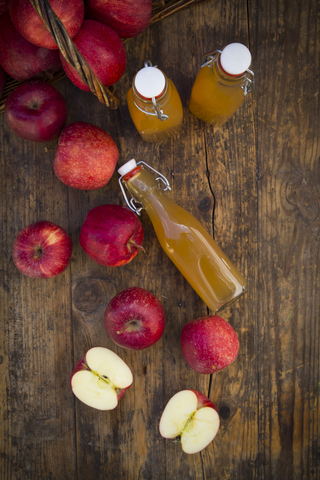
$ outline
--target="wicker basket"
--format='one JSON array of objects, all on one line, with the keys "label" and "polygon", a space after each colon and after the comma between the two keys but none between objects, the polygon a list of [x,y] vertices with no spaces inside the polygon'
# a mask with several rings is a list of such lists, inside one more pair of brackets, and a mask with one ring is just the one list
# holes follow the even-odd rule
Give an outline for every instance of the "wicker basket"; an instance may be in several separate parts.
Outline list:
[{"label": "wicker basket", "polygon": [[[93,94],[96,95],[100,102],[111,108],[116,109],[119,104],[119,100],[114,93],[114,87],[106,88],[95,75],[70,38],[64,26],[58,17],[52,9],[48,0],[30,0],[33,6],[46,25],[54,40],[58,46],[60,51],[68,63],[76,69],[81,79],[90,89]],[[208,1],[208,0],[159,0],[153,2],[150,22],[148,27],[183,8]],[[7,97],[21,82],[8,77],[4,91],[0,101],[0,112],[4,112],[5,102]],[[45,82],[53,83],[66,76],[63,70],[45,78]]]}]

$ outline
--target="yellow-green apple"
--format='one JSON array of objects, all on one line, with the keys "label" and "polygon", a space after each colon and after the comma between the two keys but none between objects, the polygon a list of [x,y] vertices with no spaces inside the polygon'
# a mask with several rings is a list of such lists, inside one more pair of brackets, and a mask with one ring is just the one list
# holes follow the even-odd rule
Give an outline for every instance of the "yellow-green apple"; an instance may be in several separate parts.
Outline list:
[{"label": "yellow-green apple", "polygon": [[108,26],[118,33],[119,36],[124,38],[135,37],[144,31],[147,27],[150,21],[152,6],[152,0],[119,0],[115,2],[114,0],[87,0],[85,7],[85,18],[98,21]]},{"label": "yellow-green apple", "polygon": [[[22,36],[30,42],[41,47],[52,49],[59,49],[45,24],[29,0],[10,0],[9,7],[10,15],[13,23]],[[50,0],[50,5],[52,9],[57,15],[66,29],[70,38],[74,37],[81,27],[84,17],[84,4],[83,0]]]},{"label": "yellow-green apple", "polygon": [[0,64],[0,99],[3,93],[6,81],[6,73]]},{"label": "yellow-green apple", "polygon": [[[104,86],[109,87],[118,81],[122,76],[126,67],[126,52],[122,41],[117,33],[102,23],[91,20],[85,20],[81,28],[73,40],[73,41],[80,53],[88,63],[94,73]],[[60,54],[62,66],[69,79],[79,88],[86,91],[90,91],[90,88],[81,80],[79,75],[75,68],[68,64],[62,55]]]},{"label": "yellow-green apple", "polygon": [[165,325],[165,316],[163,307],[159,299],[149,291],[138,287],[132,287],[122,291],[112,298],[105,311],[104,320],[106,330],[110,338],[118,345],[125,348],[136,350],[144,349],[156,343],[161,337],[164,331]]},{"label": "yellow-green apple", "polygon": [[52,73],[62,69],[59,52],[36,46],[25,39],[15,28],[10,18],[9,12],[0,16],[0,63],[6,72],[13,78],[22,82],[35,77],[46,78],[45,72]]},{"label": "yellow-green apple", "polygon": [[39,221],[27,226],[20,231],[15,239],[13,246],[13,262],[20,272],[29,277],[46,279],[53,277],[63,272],[67,267],[70,261],[72,252],[72,243],[70,238],[63,228],[49,221]]},{"label": "yellow-green apple", "polygon": [[159,428],[160,433],[164,438],[173,439],[181,442],[181,446],[183,451],[188,454],[194,454],[204,449],[215,437],[219,429],[220,423],[219,415],[215,406],[205,395],[195,390],[183,390],[175,394],[169,401],[166,406],[160,419]]},{"label": "yellow-green apple", "polygon": [[82,359],[76,365],[72,373],[70,381],[72,390],[75,396],[86,405],[99,410],[110,410],[115,408],[127,389],[131,386],[133,379],[132,372],[125,362],[116,354],[107,348],[101,347],[95,347],[90,349]]},{"label": "yellow-green apple", "polygon": [[191,321],[185,324],[181,333],[181,350],[186,361],[192,369],[201,374],[210,374],[220,370],[228,366],[233,363],[237,356],[239,351],[239,342],[238,337],[235,331],[227,321],[216,315],[212,316],[208,315]]},{"label": "yellow-green apple", "polygon": [[66,126],[63,130],[59,139],[58,147],[53,164],[54,172],[61,181],[70,187],[85,190],[91,190],[100,188],[104,186],[108,183],[114,172],[119,155],[118,149],[114,141],[108,133],[96,126],[86,122],[75,122]]},{"label": "yellow-green apple", "polygon": [[9,125],[13,132],[23,139],[36,142],[47,142],[57,138],[63,129],[66,123],[68,114],[65,100],[61,93],[51,85],[39,80],[23,83],[18,86],[11,92],[6,101],[5,108],[5,114]]},{"label": "yellow-green apple", "polygon": [[108,204],[95,207],[89,211],[82,226],[79,240],[82,247],[91,259],[100,264],[105,266],[116,267],[125,265],[131,261],[138,253],[142,248],[144,232],[142,224],[140,220],[136,214],[128,208],[120,205],[112,204]]},{"label": "yellow-green apple", "polygon": [[0,0],[0,15],[1,15],[8,11],[9,7],[9,0]]}]

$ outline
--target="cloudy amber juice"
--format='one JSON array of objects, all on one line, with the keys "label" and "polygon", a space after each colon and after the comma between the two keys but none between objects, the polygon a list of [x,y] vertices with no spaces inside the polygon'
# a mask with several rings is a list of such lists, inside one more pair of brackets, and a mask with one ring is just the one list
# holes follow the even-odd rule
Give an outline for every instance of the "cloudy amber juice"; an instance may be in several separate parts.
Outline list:
[{"label": "cloudy amber juice", "polygon": [[236,111],[240,107],[244,100],[244,92],[241,87],[246,80],[247,74],[235,77],[225,74],[219,64],[219,59],[201,68],[197,76],[193,86],[189,103],[189,109],[192,114],[204,121],[210,124],[220,126],[226,122]]},{"label": "cloudy amber juice", "polygon": [[166,78],[166,88],[162,95],[156,100],[159,107],[169,118],[161,121],[157,116],[151,115],[155,110],[151,100],[145,99],[138,95],[135,91],[134,87],[131,87],[127,95],[127,103],[130,114],[135,126],[140,134],[143,140],[150,143],[160,141],[177,135],[181,127],[183,119],[183,109],[179,94],[175,86],[171,80]]},{"label": "cloudy amber juice", "polygon": [[158,186],[152,175],[144,169],[139,166],[123,178],[129,190],[135,199],[142,203],[152,222],[159,242],[169,257],[209,308],[215,313],[233,301],[246,291],[246,283],[245,279],[195,217],[168,198]]}]

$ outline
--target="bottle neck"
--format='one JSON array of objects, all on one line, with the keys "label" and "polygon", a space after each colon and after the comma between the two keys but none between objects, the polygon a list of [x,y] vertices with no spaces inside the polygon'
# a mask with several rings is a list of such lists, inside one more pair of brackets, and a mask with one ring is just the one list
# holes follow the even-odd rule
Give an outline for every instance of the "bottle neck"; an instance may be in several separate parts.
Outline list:
[{"label": "bottle neck", "polygon": [[[226,72],[221,66],[220,57],[221,53],[219,53],[212,61],[207,67],[211,68],[212,74],[219,82],[227,86],[232,87],[236,87],[240,86],[246,82],[247,78],[247,74],[246,70],[242,75],[231,75]],[[202,68],[207,68],[206,66]]]},{"label": "bottle neck", "polygon": [[153,176],[141,166],[139,166],[133,170],[123,177],[123,179],[129,191],[132,195],[134,199],[142,204],[146,209],[149,204],[148,197],[153,196],[159,196],[164,195],[162,191],[158,186],[157,182]]},{"label": "bottle neck", "polygon": [[[155,115],[155,107],[152,98],[146,98],[139,94],[135,86],[135,81],[133,81],[132,90],[133,100],[137,108],[138,108],[148,114]],[[169,100],[171,93],[171,88],[170,83],[165,76],[165,86],[163,92],[159,96],[155,97],[155,101],[159,109],[163,109],[163,108]]]}]

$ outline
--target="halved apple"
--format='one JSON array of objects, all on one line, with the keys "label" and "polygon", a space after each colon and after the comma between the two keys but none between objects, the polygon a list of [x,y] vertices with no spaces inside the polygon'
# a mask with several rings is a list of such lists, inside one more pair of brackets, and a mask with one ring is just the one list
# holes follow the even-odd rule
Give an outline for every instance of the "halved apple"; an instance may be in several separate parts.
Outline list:
[{"label": "halved apple", "polygon": [[166,406],[161,417],[159,427],[160,434],[165,438],[180,440],[182,449],[186,454],[194,454],[204,449],[214,438],[219,430],[220,422],[219,416],[216,407],[208,398],[201,393],[194,390],[183,390],[174,395],[169,401]]},{"label": "halved apple", "polygon": [[94,347],[89,350],[84,357],[77,364],[72,373],[70,381],[72,390],[75,396],[81,401],[89,406],[99,410],[109,410],[114,409],[125,392],[131,385],[133,381],[132,372],[125,362],[116,354],[107,348],[101,347]]}]

